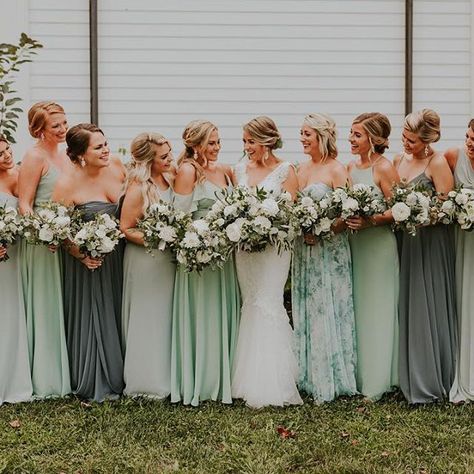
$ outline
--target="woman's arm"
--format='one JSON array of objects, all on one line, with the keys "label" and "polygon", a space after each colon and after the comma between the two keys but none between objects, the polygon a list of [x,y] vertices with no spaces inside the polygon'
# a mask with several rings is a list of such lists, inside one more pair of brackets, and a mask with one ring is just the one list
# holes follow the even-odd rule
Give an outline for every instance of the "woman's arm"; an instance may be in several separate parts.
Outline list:
[{"label": "woman's arm", "polygon": [[33,205],[38,185],[44,170],[47,165],[46,159],[36,152],[35,151],[29,150],[24,157],[20,167],[18,183],[19,205],[19,212],[22,214],[28,214],[33,212]]},{"label": "woman's arm", "polygon": [[128,241],[138,245],[143,246],[144,244],[143,232],[136,228],[137,222],[143,215],[142,209],[143,207],[143,198],[139,183],[131,183],[127,190],[123,201],[120,219],[120,228]]},{"label": "woman's arm", "polygon": [[174,183],[174,191],[179,194],[184,195],[188,195],[192,193],[194,189],[196,181],[196,171],[193,165],[187,163],[183,163],[179,168],[176,175]]},{"label": "woman's arm", "polygon": [[296,194],[298,190],[298,180],[296,174],[295,169],[293,165],[290,165],[288,175],[282,186],[284,190],[288,192],[291,196],[294,201],[296,198]]},{"label": "woman's arm", "polygon": [[432,159],[429,165],[429,171],[436,190],[438,193],[445,194],[449,193],[453,189],[454,185],[454,178],[448,163],[443,155],[435,155]]}]

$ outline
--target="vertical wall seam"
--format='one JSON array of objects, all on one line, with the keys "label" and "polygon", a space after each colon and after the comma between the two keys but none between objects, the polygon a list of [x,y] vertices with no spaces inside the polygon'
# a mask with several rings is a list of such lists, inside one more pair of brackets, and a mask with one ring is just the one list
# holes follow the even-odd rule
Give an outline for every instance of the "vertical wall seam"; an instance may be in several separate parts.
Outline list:
[{"label": "vertical wall seam", "polygon": [[412,112],[413,102],[413,0],[405,0],[405,116]]},{"label": "vertical wall seam", "polygon": [[98,9],[97,0],[89,0],[89,48],[90,99],[90,122],[99,125],[98,102],[99,98],[98,93]]}]

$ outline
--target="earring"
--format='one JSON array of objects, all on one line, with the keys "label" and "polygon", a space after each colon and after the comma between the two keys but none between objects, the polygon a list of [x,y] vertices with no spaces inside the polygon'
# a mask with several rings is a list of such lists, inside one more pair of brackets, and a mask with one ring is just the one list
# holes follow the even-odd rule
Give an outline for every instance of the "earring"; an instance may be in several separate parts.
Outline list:
[{"label": "earring", "polygon": [[430,152],[429,145],[426,145],[424,149],[424,152],[426,159],[429,155],[429,150]]},{"label": "earring", "polygon": [[264,162],[268,159],[269,155],[269,154],[268,150],[266,150],[262,158],[263,163]]},{"label": "earring", "polygon": [[45,138],[44,133],[41,133],[40,138],[43,142]]},{"label": "earring", "polygon": [[80,164],[83,169],[86,165],[86,163],[84,159],[84,158],[81,157],[80,160]]},{"label": "earring", "polygon": [[193,158],[194,160],[198,160],[199,156],[196,150],[194,150]]}]

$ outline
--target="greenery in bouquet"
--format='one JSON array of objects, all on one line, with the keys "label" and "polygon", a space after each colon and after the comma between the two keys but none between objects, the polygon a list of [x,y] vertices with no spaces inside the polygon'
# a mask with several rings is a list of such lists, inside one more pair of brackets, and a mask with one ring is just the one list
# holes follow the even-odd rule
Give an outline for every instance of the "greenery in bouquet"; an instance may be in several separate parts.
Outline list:
[{"label": "greenery in bouquet", "polygon": [[[0,206],[0,246],[6,247],[14,243],[19,235],[22,233],[23,226],[22,221],[16,209],[12,207],[4,205],[5,206]],[[1,261],[5,261],[9,259],[8,254],[5,254],[0,260]]]},{"label": "greenery in bouquet", "polygon": [[232,249],[228,242],[224,233],[215,229],[211,229],[206,219],[199,219],[189,223],[182,239],[178,241],[176,252],[177,263],[188,272],[195,271],[199,272],[209,267],[213,269],[221,267],[229,257]]},{"label": "greenery in bouquet", "polygon": [[28,243],[36,245],[59,246],[62,242],[71,238],[72,230],[72,216],[73,212],[71,209],[56,202],[49,201],[41,204],[33,213],[22,216],[23,236]]},{"label": "greenery in bouquet", "polygon": [[391,199],[387,200],[388,207],[391,211],[394,221],[392,225],[393,230],[399,230],[407,232],[412,236],[416,235],[418,227],[428,225],[433,222],[433,192],[424,186],[416,185],[406,185],[401,183],[393,188],[393,194]]},{"label": "greenery in bouquet", "polygon": [[138,221],[137,228],[143,232],[144,242],[145,247],[150,254],[154,250],[164,251],[166,249],[173,251],[177,250],[180,241],[184,238],[186,230],[191,222],[191,215],[175,208],[169,203],[161,200],[151,205],[144,214],[143,218]]},{"label": "greenery in bouquet", "polygon": [[117,219],[106,213],[99,213],[91,220],[84,222],[79,218],[74,222],[75,231],[71,239],[72,244],[76,245],[82,254],[86,255],[93,258],[102,258],[114,250],[117,245],[120,241],[120,239],[124,237],[119,228],[119,223]]},{"label": "greenery in bouquet", "polygon": [[212,231],[224,233],[229,245],[239,250],[251,252],[264,250],[268,245],[275,246],[279,252],[291,248],[292,242],[297,234],[298,230],[293,214],[291,194],[285,192],[276,197],[262,188],[251,190],[245,187],[236,187],[231,191],[220,194],[206,217]]}]

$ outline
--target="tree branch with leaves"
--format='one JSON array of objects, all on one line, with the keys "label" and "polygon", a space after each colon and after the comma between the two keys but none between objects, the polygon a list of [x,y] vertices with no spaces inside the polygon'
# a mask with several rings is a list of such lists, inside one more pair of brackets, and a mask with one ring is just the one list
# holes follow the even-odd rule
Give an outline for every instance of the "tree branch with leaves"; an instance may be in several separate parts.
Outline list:
[{"label": "tree branch with leaves", "polygon": [[21,65],[27,63],[32,62],[33,56],[37,54],[37,50],[43,47],[39,42],[31,38],[23,32],[17,44],[0,43],[0,134],[4,136],[10,143],[17,143],[14,137],[18,124],[19,114],[24,111],[17,105],[22,99],[16,96],[17,92],[13,87],[15,80],[15,73],[19,72]]}]

